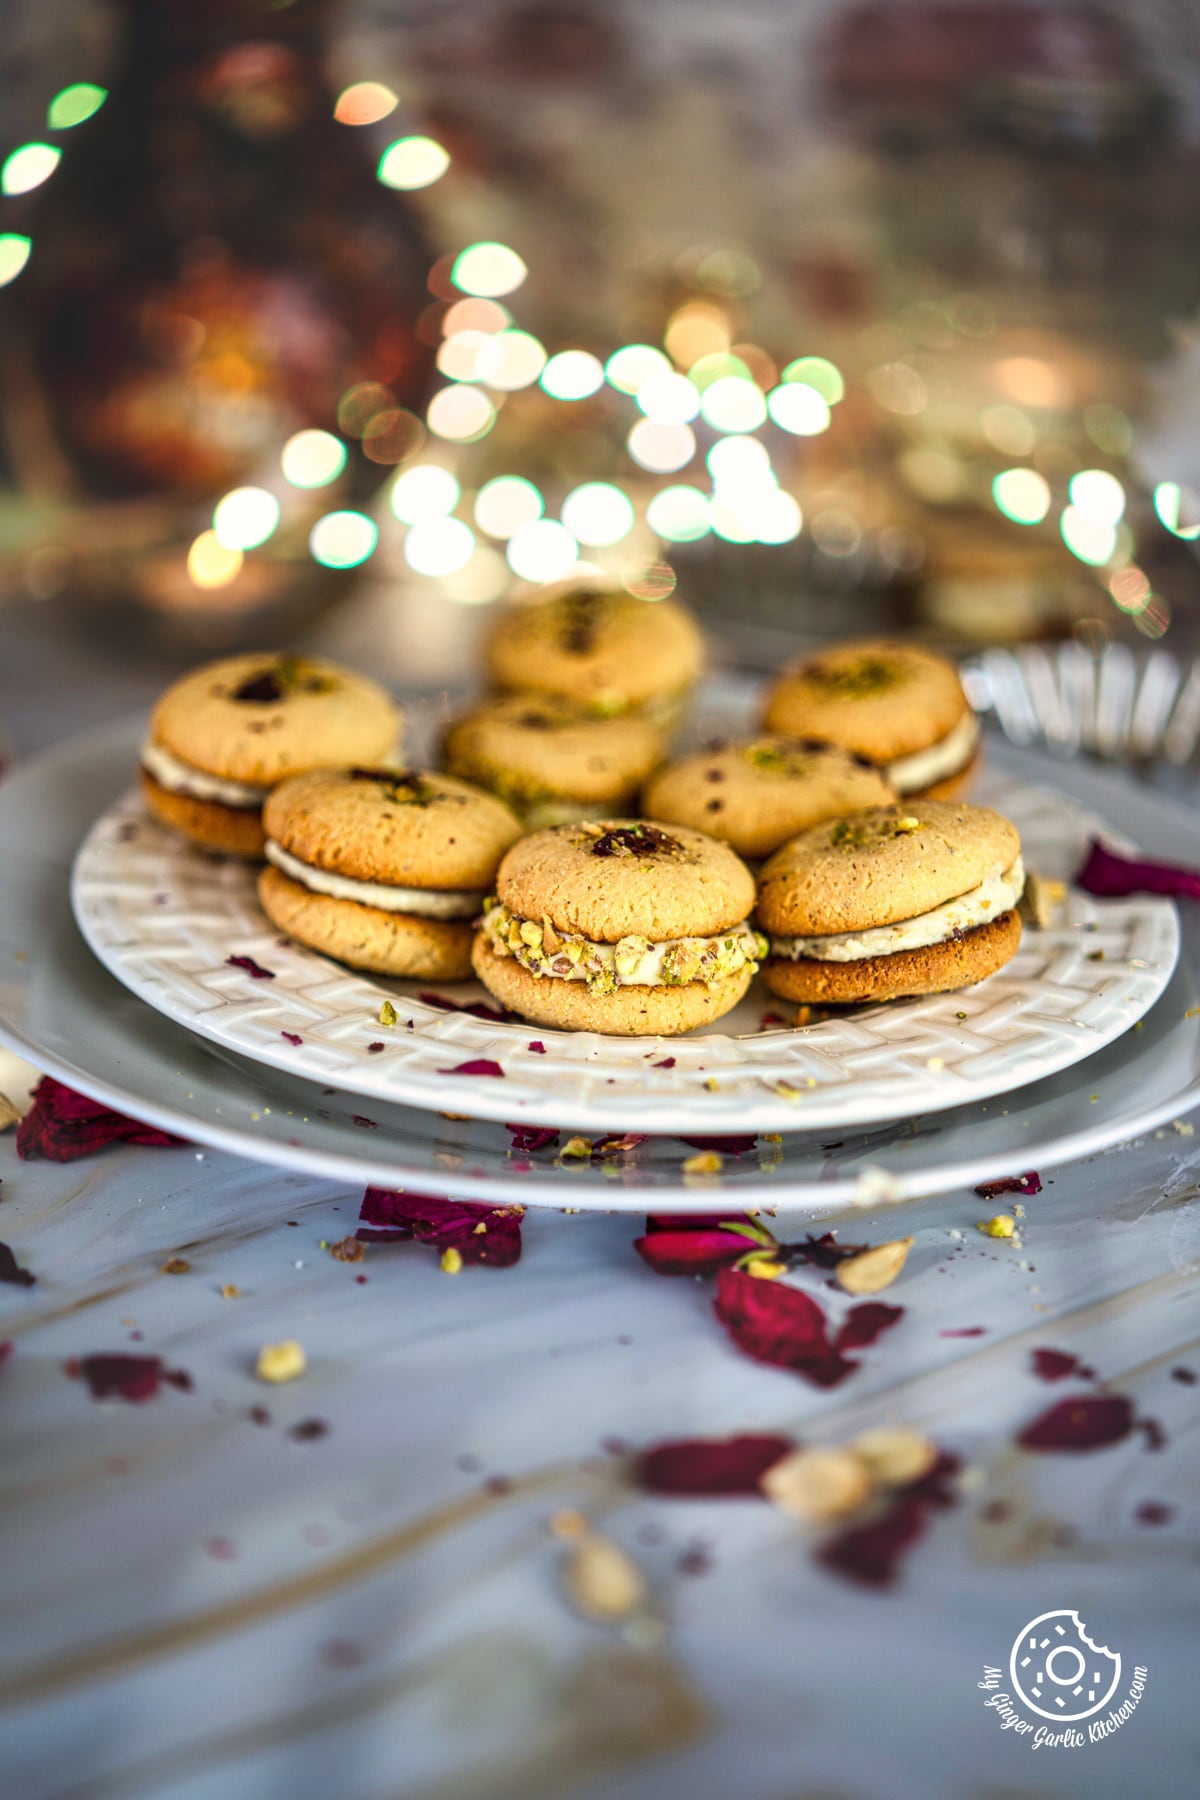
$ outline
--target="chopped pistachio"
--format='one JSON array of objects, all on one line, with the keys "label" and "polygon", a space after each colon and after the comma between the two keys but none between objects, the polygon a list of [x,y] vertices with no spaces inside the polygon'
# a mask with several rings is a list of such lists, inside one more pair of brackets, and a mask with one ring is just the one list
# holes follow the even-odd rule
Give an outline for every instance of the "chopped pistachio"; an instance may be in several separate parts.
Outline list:
[{"label": "chopped pistachio", "polygon": [[380,1007],[378,1017],[379,1023],[385,1026],[394,1026],[398,1021],[398,1015],[395,1007],[391,1001],[385,999]]},{"label": "chopped pistachio", "polygon": [[448,1246],[442,1253],[440,1260],[440,1267],[444,1273],[455,1275],[460,1272],[463,1266],[463,1259],[459,1250],[453,1246]]},{"label": "chopped pistachio", "polygon": [[278,1343],[264,1345],[259,1351],[255,1371],[259,1379],[269,1383],[278,1384],[289,1382],[305,1374],[308,1362],[302,1346],[297,1340],[285,1340]]},{"label": "chopped pistachio", "polygon": [[977,1229],[983,1234],[996,1239],[1012,1239],[1016,1231],[1015,1220],[1008,1214],[998,1214],[986,1221],[977,1222]]}]

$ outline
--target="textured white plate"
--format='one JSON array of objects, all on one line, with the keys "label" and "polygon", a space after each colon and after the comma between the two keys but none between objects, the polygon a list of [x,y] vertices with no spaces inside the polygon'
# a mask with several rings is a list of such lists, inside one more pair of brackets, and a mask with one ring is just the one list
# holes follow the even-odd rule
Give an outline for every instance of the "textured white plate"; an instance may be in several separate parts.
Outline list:
[{"label": "textured white plate", "polygon": [[[598,1132],[827,1130],[880,1123],[1004,1094],[1082,1061],[1129,1029],[1164,991],[1178,955],[1178,921],[1172,902],[1148,898],[1098,902],[1074,891],[1054,930],[1027,931],[1020,953],[1002,972],[967,992],[880,1007],[799,1030],[759,1028],[765,1011],[786,1012],[759,983],[716,1032],[634,1040],[565,1032],[438,1009],[416,997],[434,984],[401,984],[356,974],[278,936],[257,905],[253,871],[194,852],[146,817],[135,794],[126,794],[94,824],[75,863],[71,895],[78,925],[97,956],[130,991],[190,1030],[256,1061],[368,1098],[501,1120],[525,1120]],[[994,780],[982,794],[1017,822],[1029,867],[1064,876],[1076,867],[1099,821],[1055,791]],[[482,1060],[500,1067],[503,1077],[454,1075],[457,1065]],[[486,998],[477,987],[442,986],[447,999]],[[392,999],[400,1019],[389,1029],[378,1021],[382,1001]],[[243,956],[272,973],[264,980],[229,962]]]},{"label": "textured white plate", "polygon": [[[1011,1102],[979,1103],[862,1132],[786,1131],[778,1142],[747,1138],[717,1179],[689,1181],[681,1165],[692,1147],[669,1135],[652,1136],[610,1167],[557,1161],[553,1143],[530,1153],[514,1152],[502,1124],[445,1120],[436,1113],[382,1102],[370,1103],[256,1064],[175,1025],[119,985],[88,951],[71,916],[67,892],[72,858],[90,823],[126,787],[142,724],[134,722],[60,746],[0,784],[0,841],[5,859],[0,891],[0,1041],[79,1091],[191,1140],[283,1169],[342,1182],[353,1192],[367,1183],[466,1197],[605,1210],[723,1212],[731,1206],[781,1208],[823,1218],[849,1205],[965,1190],[977,1183],[1098,1153],[1178,1118],[1200,1102],[1200,907],[1182,911],[1183,954],[1166,992],[1142,1025],[1077,1067],[1033,1083]],[[1073,795],[1160,855],[1200,864],[1200,825],[1193,814],[1121,779],[1073,764],[1057,774]],[[1040,779],[1050,766],[1044,756],[999,745],[991,753],[1027,778]]]}]

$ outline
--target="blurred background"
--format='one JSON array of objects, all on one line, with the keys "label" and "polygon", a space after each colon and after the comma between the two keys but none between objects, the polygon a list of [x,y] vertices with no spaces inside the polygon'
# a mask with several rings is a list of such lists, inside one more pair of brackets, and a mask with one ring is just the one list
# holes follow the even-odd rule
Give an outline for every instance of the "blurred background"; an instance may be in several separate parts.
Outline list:
[{"label": "blurred background", "polygon": [[799,0],[151,0],[7,0],[0,44],[0,709],[22,748],[45,739],[49,683],[58,729],[120,712],[190,660],[249,645],[317,646],[399,682],[467,680],[473,641],[502,595],[599,567],[649,603],[675,590],[700,610],[730,664],[765,667],[820,636],[902,627],[961,651],[1038,640],[1165,645],[1190,659],[1200,634],[1200,10],[1186,0]]}]

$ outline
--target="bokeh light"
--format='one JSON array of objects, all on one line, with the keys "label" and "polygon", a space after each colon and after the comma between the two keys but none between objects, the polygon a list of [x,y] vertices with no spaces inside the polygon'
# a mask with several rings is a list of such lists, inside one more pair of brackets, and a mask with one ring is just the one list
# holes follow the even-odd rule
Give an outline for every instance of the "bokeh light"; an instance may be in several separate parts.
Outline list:
[{"label": "bokeh light", "polygon": [[1029,456],[1036,446],[1036,430],[1028,415],[1020,408],[1007,404],[1000,404],[984,409],[981,419],[984,435],[992,446],[1004,455],[1015,457]]},{"label": "bokeh light", "polygon": [[409,467],[394,480],[389,501],[393,514],[403,522],[411,525],[452,514],[460,496],[460,484],[451,471],[436,464],[422,464]]},{"label": "bokeh light", "polygon": [[396,407],[395,397],[388,388],[377,382],[363,382],[354,385],[343,394],[338,405],[336,418],[339,429],[350,436],[361,438],[369,423],[378,414]]},{"label": "bokeh light", "polygon": [[490,536],[500,539],[510,539],[517,531],[541,518],[544,510],[543,498],[537,487],[522,476],[508,475],[493,478],[482,486],[475,497],[474,514],[477,525]]},{"label": "bokeh light", "polygon": [[1095,403],[1084,407],[1082,416],[1085,429],[1092,440],[1103,453],[1119,458],[1128,455],[1133,445],[1133,426],[1127,415],[1117,406],[1107,403]]},{"label": "bokeh light", "polygon": [[656,375],[670,375],[674,373],[671,363],[662,351],[645,344],[628,344],[619,349],[610,356],[604,368],[605,377],[611,386],[628,395],[633,395]]},{"label": "bokeh light", "polygon": [[6,285],[19,275],[28,262],[32,247],[31,239],[24,235],[12,233],[0,234],[0,287]]},{"label": "bokeh light", "polygon": [[675,373],[654,373],[636,391],[636,403],[645,416],[659,424],[674,425],[685,424],[696,417],[700,409],[700,397],[696,389],[686,376]]},{"label": "bokeh light", "polygon": [[427,423],[431,432],[450,441],[469,442],[484,436],[495,422],[496,410],[490,398],[480,388],[457,386],[443,389],[433,396],[427,411]]},{"label": "bokeh light", "polygon": [[785,366],[781,379],[783,383],[797,383],[813,388],[831,407],[844,397],[845,387],[843,376],[835,364],[824,358],[816,356],[806,356],[794,360]]},{"label": "bokeh light", "polygon": [[1044,477],[1032,469],[1015,467],[999,472],[993,479],[992,492],[995,503],[1002,514],[1014,522],[1031,525],[1038,523],[1045,518],[1051,504],[1051,490]]},{"label": "bokeh light", "polygon": [[695,435],[687,424],[668,426],[643,418],[632,427],[627,437],[627,447],[630,455],[641,467],[653,473],[673,473],[685,467],[694,457],[697,445]]},{"label": "bokeh light", "polygon": [[1085,516],[1100,524],[1116,526],[1124,515],[1126,501],[1125,491],[1120,481],[1109,472],[1097,469],[1086,469],[1075,474],[1069,482],[1069,498],[1072,506]]},{"label": "bokeh light", "polygon": [[47,109],[47,124],[51,130],[63,130],[75,127],[94,115],[103,105],[108,96],[107,90],[95,84],[84,82],[70,85],[54,96]]},{"label": "bokeh light", "polygon": [[1063,511],[1060,521],[1060,533],[1069,550],[1080,560],[1092,566],[1102,566],[1110,560],[1117,546],[1117,530],[1112,523],[1096,519],[1073,505],[1068,505]]},{"label": "bokeh light", "polygon": [[710,447],[704,460],[715,484],[730,486],[753,485],[774,482],[769,450],[758,438],[732,435],[721,439]]},{"label": "bokeh light", "polygon": [[1154,509],[1160,521],[1173,535],[1192,542],[1200,536],[1200,498],[1191,490],[1175,482],[1166,481],[1158,483],[1154,491]]},{"label": "bokeh light", "polygon": [[1066,405],[1069,399],[1069,389],[1065,375],[1041,359],[1025,356],[1013,356],[1002,359],[996,366],[996,374],[999,385],[1018,403],[1038,409],[1051,409]]},{"label": "bokeh light", "polygon": [[662,600],[674,592],[677,585],[677,575],[669,563],[657,561],[648,565],[624,571],[621,576],[621,584],[631,596],[650,602]]},{"label": "bokeh light", "polygon": [[540,375],[540,384],[546,393],[561,401],[577,401],[590,397],[600,389],[604,382],[604,366],[593,354],[579,350],[566,350],[551,357]]},{"label": "bokeh light", "polygon": [[853,557],[861,547],[862,531],[857,518],[845,506],[829,505],[821,508],[811,519],[810,528],[811,535],[818,548],[825,555],[839,560]]},{"label": "bokeh light", "polygon": [[0,189],[6,196],[17,196],[31,191],[42,184],[53,173],[61,158],[61,150],[54,146],[36,142],[24,145],[11,152],[0,167]]},{"label": "bokeh light", "polygon": [[476,378],[501,391],[514,391],[533,385],[538,379],[547,362],[547,353],[537,338],[522,330],[507,329],[485,337],[476,359]]},{"label": "bokeh light", "polygon": [[1134,614],[1144,610],[1151,597],[1152,592],[1150,580],[1145,571],[1131,564],[1114,572],[1109,581],[1109,590],[1116,605],[1123,611]]},{"label": "bokeh light", "polygon": [[878,366],[868,374],[867,383],[873,396],[881,407],[900,416],[915,416],[924,410],[928,403],[928,390],[925,382],[916,369],[901,360]]},{"label": "bokeh light", "polygon": [[507,588],[511,580],[511,573],[503,556],[490,545],[477,545],[466,565],[451,576],[442,578],[442,587],[448,598],[463,604],[485,604],[499,598]]},{"label": "bokeh light", "polygon": [[398,139],[384,151],[377,166],[377,178],[384,186],[401,191],[414,191],[430,186],[442,177],[450,166],[450,154],[439,142],[426,136],[414,135]]},{"label": "bokeh light", "polygon": [[478,379],[478,367],[480,352],[489,339],[487,332],[472,327],[448,334],[439,347],[436,358],[436,365],[439,371],[450,379],[460,381],[472,381]]},{"label": "bokeh light", "polygon": [[633,528],[635,521],[634,509],[628,497],[620,488],[605,482],[584,483],[567,495],[561,509],[562,522],[580,544],[593,548],[611,547],[625,538]]},{"label": "bokeh light", "polygon": [[563,579],[574,567],[578,558],[578,543],[563,524],[543,518],[522,527],[510,537],[507,550],[507,562],[515,574],[531,582],[542,583]]},{"label": "bokeh light", "polygon": [[815,387],[803,382],[789,381],[774,388],[767,398],[767,409],[773,422],[782,429],[794,435],[809,436],[818,434],[828,428],[831,420],[830,404]]},{"label": "bokeh light", "polygon": [[740,357],[729,352],[706,354],[691,365],[687,377],[702,393],[716,382],[723,379],[736,378],[749,381],[753,379],[750,368]]},{"label": "bokeh light", "polygon": [[417,453],[425,441],[425,427],[415,415],[400,406],[378,412],[368,423],[362,435],[362,449],[365,456],[371,461],[381,465],[390,466],[406,460]]},{"label": "bokeh light", "polygon": [[212,525],[218,541],[225,549],[246,551],[260,546],[273,534],[280,520],[280,504],[277,498],[267,490],[259,487],[245,486],[231,491],[218,502],[213,513]]},{"label": "bokeh light", "polygon": [[704,419],[712,428],[723,432],[742,433],[758,429],[767,419],[766,401],[754,381],[734,376],[727,376],[718,379],[704,390],[701,400],[701,412]]},{"label": "bokeh light", "polygon": [[453,262],[451,280],[462,292],[492,299],[512,292],[524,282],[528,267],[514,250],[498,242],[484,241],[472,245],[462,251]]},{"label": "bokeh light", "polygon": [[646,522],[651,530],[667,541],[681,543],[696,541],[709,532],[708,499],[698,488],[684,483],[664,488],[652,498],[646,510]]},{"label": "bokeh light", "polygon": [[491,333],[503,330],[511,321],[510,313],[498,302],[473,296],[454,302],[445,312],[441,326],[443,334],[448,337],[459,332],[468,331]]},{"label": "bokeh light", "polygon": [[339,95],[333,115],[337,121],[350,126],[363,126],[375,123],[390,115],[398,106],[398,97],[390,87],[374,81],[364,81],[349,86]]},{"label": "bokeh light", "polygon": [[729,499],[715,495],[708,502],[708,515],[710,527],[714,533],[726,541],[738,544],[747,544],[754,541],[754,530],[747,520],[741,507]]},{"label": "bokeh light", "polygon": [[224,586],[236,578],[243,565],[244,557],[240,549],[231,549],[221,544],[214,530],[207,530],[196,537],[189,550],[187,560],[187,572],[194,585],[203,589],[212,589]]},{"label": "bokeh light", "polygon": [[404,556],[410,567],[418,573],[430,576],[449,576],[466,567],[476,548],[474,533],[464,521],[450,517],[429,518],[412,526],[404,539]]},{"label": "bokeh light", "polygon": [[792,541],[799,536],[802,526],[801,507],[792,495],[776,488],[763,488],[749,498],[749,503],[742,508],[745,523],[753,530],[755,539],[762,544],[779,545]]},{"label": "bokeh light", "polygon": [[342,510],[326,514],[314,524],[309,537],[310,553],[316,562],[333,569],[346,569],[360,565],[372,555],[378,542],[378,530],[373,520],[361,513]]},{"label": "bokeh light", "polygon": [[703,356],[723,353],[729,349],[731,338],[729,324],[724,312],[715,306],[698,301],[685,303],[672,314],[664,334],[664,344],[670,356],[679,367],[686,370]]},{"label": "bokeh light", "polygon": [[334,434],[318,429],[306,429],[295,434],[284,444],[281,454],[281,467],[284,477],[295,487],[310,489],[326,486],[341,474],[346,465],[347,453],[345,445]]}]

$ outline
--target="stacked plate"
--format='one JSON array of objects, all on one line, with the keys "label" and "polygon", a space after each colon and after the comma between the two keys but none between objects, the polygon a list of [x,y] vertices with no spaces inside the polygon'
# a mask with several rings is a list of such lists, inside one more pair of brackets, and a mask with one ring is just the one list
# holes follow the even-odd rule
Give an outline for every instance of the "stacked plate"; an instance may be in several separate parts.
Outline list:
[{"label": "stacked plate", "polygon": [[[796,1030],[783,1023],[781,1005],[757,986],[717,1032],[644,1041],[551,1031],[498,1015],[478,988],[400,984],[355,974],[277,936],[258,908],[250,871],[191,851],[146,818],[129,788],[139,733],[134,726],[62,748],[0,787],[0,830],[10,858],[0,901],[0,1039],[73,1086],[196,1141],[337,1179],[554,1205],[701,1210],[784,1206],[818,1212],[970,1184],[1100,1149],[1187,1109],[1200,1091],[1200,1026],[1190,1018],[1200,957],[1167,900],[1096,901],[1073,889],[1051,930],[1028,931],[1018,958],[969,992],[868,1009]],[[1029,867],[1069,880],[1094,833],[1131,837],[1160,852],[1200,861],[1200,829],[1164,803],[1139,796],[1119,779],[997,747],[978,795],[1018,823]],[[749,696],[731,684],[705,696],[704,732],[744,724]],[[696,1176],[683,1168],[699,1142],[722,1152],[720,1174]],[[591,1137],[593,1153],[561,1155],[569,1135]]]}]

